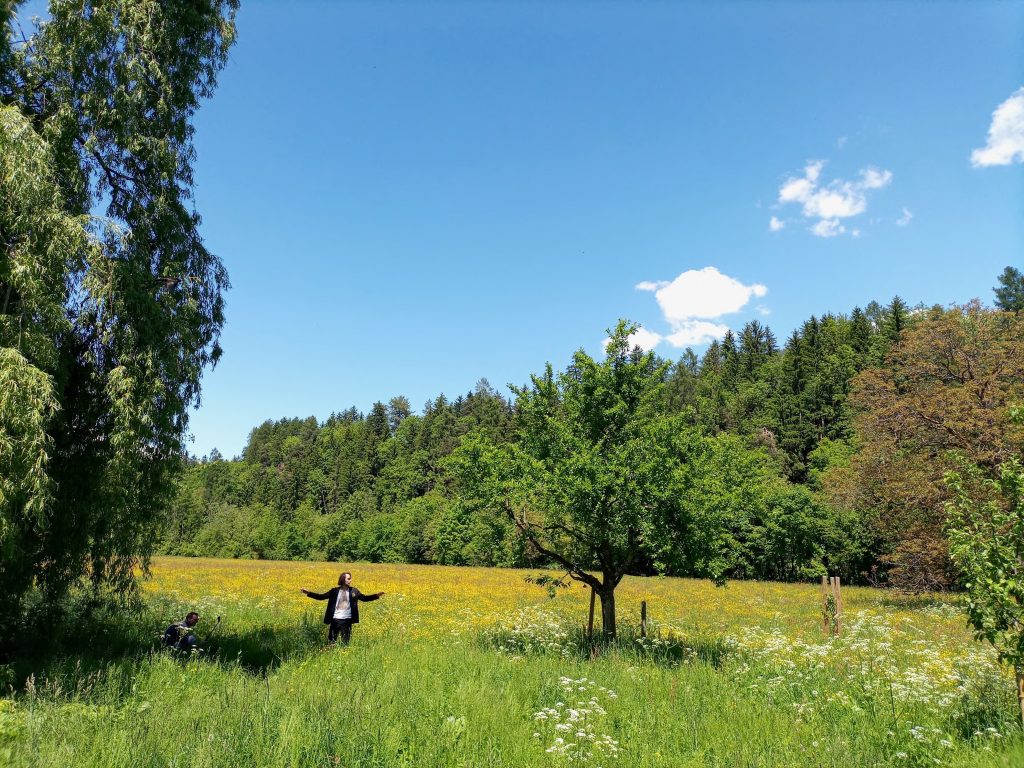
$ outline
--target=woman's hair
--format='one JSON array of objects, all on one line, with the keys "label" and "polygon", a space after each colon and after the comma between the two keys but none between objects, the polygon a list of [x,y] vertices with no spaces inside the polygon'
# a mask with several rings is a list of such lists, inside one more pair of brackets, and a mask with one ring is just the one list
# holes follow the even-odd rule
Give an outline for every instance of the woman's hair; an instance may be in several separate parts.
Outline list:
[{"label": "woman's hair", "polygon": [[339,576],[338,585],[343,587],[345,583],[345,577],[347,576],[351,577],[351,572],[344,572]]}]

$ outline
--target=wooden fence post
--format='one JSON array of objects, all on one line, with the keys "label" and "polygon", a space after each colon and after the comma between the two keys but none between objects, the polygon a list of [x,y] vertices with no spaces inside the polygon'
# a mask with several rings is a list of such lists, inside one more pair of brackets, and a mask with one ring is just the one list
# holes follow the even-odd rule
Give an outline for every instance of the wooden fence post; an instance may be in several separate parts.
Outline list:
[{"label": "wooden fence post", "polygon": [[594,588],[592,586],[591,590],[589,611],[588,630],[587,628],[588,635],[588,639],[592,640],[593,636],[595,605],[596,593]]},{"label": "wooden fence post", "polygon": [[831,577],[821,576],[823,632],[828,636],[841,634],[843,609],[840,577]]},{"label": "wooden fence post", "polygon": [[837,576],[833,578],[833,592],[835,603],[835,620],[836,636],[840,635],[842,628],[843,606],[841,591],[841,578]]},{"label": "wooden fence post", "polygon": [[646,637],[647,633],[647,602],[642,600],[641,607],[641,637]]},{"label": "wooden fence post", "polygon": [[830,634],[828,610],[828,596],[827,581],[828,577],[822,574],[821,581],[822,613],[823,631],[826,636]]},{"label": "wooden fence post", "polygon": [[1018,704],[1020,712],[1020,718],[1022,726],[1024,726],[1024,671],[1019,667],[1015,667],[1015,673],[1017,685]]}]

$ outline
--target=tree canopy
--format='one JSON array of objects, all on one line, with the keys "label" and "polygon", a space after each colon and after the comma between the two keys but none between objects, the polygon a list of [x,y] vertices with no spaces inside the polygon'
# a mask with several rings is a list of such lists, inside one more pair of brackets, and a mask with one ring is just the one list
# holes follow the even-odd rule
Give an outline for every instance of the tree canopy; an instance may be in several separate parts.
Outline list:
[{"label": "tree canopy", "polygon": [[931,310],[903,333],[882,366],[866,369],[853,380],[852,404],[856,411],[854,426],[859,439],[850,467],[833,474],[829,482],[835,492],[850,494],[845,503],[864,509],[883,543],[883,558],[893,582],[914,589],[947,588],[955,579],[948,557],[943,528],[949,492],[942,479],[964,457],[992,477],[1007,459],[1024,447],[1024,431],[1007,417],[1008,407],[1024,397],[1024,329],[1020,317],[985,309],[977,301],[963,307]]},{"label": "tree canopy", "polygon": [[234,36],[235,0],[116,0],[109,2],[52,1],[49,18],[24,39],[12,26],[13,6],[3,4],[0,70],[0,243],[6,252],[0,264],[0,410],[4,450],[0,454],[0,616],[13,621],[21,596],[33,581],[53,597],[82,574],[123,587],[130,585],[138,557],[151,552],[159,529],[155,523],[180,456],[189,407],[198,403],[201,372],[218,358],[227,277],[221,261],[204,247],[199,231],[200,218],[192,206],[193,116],[202,98],[211,96]]},{"label": "tree canopy", "polygon": [[[991,477],[1021,441],[1003,406],[1014,399],[1024,352],[1016,316],[973,303],[963,307],[910,309],[899,299],[843,313],[810,317],[778,348],[767,328],[753,323],[723,342],[712,343],[701,359],[688,349],[676,362],[650,357],[650,389],[624,434],[644,435],[664,453],[635,454],[673,463],[664,487],[674,506],[659,509],[660,522],[634,555],[628,573],[794,580],[830,575],[912,589],[950,588],[957,583],[943,530],[943,501],[950,497],[941,475],[955,465],[950,450],[961,450]],[[159,546],[168,553],[220,556],[391,561],[524,567],[564,565],[533,546],[503,505],[507,499],[531,512],[531,524],[573,513],[570,491],[583,501],[614,476],[616,454],[555,462],[549,457],[585,446],[564,404],[606,360],[590,359],[546,371],[508,400],[485,381],[453,400],[440,394],[415,413],[405,397],[383,398],[365,414],[352,407],[320,421],[312,417],[267,422],[254,429],[240,459],[225,461],[218,454],[188,463]],[[577,565],[603,582],[600,561],[580,545]],[[706,521],[715,535],[707,538],[686,533]],[[587,470],[590,459],[613,462],[611,468]]]},{"label": "tree canopy", "polygon": [[985,477],[981,471],[969,465],[963,472],[949,472],[945,478],[953,497],[947,504],[948,515],[947,526],[951,556],[961,573],[967,594],[966,605],[969,618],[978,639],[990,641],[1001,660],[1015,669],[1021,722],[1024,726],[1024,470],[1018,457],[1012,457],[1001,466],[997,478]]},{"label": "tree canopy", "polygon": [[1024,311],[1024,274],[1013,266],[1007,266],[998,278],[999,286],[994,289],[996,306],[1002,310],[1017,313]]},{"label": "tree canopy", "polygon": [[714,546],[724,537],[724,526],[707,504],[696,509],[686,504],[687,478],[683,469],[696,435],[676,416],[665,415],[660,408],[668,366],[630,344],[629,337],[637,328],[621,320],[607,342],[604,361],[596,361],[580,349],[567,370],[556,375],[549,364],[542,375],[532,377],[532,386],[516,389],[516,408],[520,439],[498,445],[481,436],[469,439],[453,454],[450,465],[471,503],[502,511],[539,555],[565,568],[571,577],[592,587],[601,598],[603,630],[609,637],[616,634],[614,592],[623,577],[647,561],[659,568],[687,559],[714,577],[721,577],[726,570],[725,551]]}]

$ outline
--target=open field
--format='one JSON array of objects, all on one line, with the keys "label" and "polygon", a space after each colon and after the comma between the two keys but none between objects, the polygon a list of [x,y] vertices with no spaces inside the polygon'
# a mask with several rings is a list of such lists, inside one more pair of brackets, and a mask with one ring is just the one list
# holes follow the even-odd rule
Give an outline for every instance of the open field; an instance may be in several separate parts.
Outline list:
[{"label": "open field", "polygon": [[[742,582],[719,589],[704,581],[626,578],[617,594],[622,644],[587,660],[577,628],[585,620],[588,594],[577,584],[551,598],[516,570],[288,562],[157,559],[144,589],[148,608],[135,616],[96,628],[83,658],[43,659],[18,670],[36,676],[0,703],[0,764],[55,766],[549,766],[755,766],[1024,765],[1024,741],[1016,724],[1012,682],[987,648],[972,641],[961,614],[950,600],[914,600],[871,589],[845,588],[845,634],[835,641],[823,638],[816,586]],[[346,568],[363,592],[386,591],[385,599],[365,606],[350,648],[326,648],[321,604],[302,597],[298,588],[327,589]],[[188,607],[201,611],[206,650],[187,663],[154,651],[160,631]],[[647,600],[656,631],[643,643],[635,637],[640,600]]]}]

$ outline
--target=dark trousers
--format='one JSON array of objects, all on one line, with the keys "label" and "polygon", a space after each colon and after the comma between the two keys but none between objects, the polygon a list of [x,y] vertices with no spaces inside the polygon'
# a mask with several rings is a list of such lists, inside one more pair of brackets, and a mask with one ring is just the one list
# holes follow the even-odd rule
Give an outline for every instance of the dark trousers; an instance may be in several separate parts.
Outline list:
[{"label": "dark trousers", "polygon": [[352,626],[352,619],[333,619],[329,625],[328,640],[332,643],[340,637],[342,643],[346,645],[350,642]]}]

